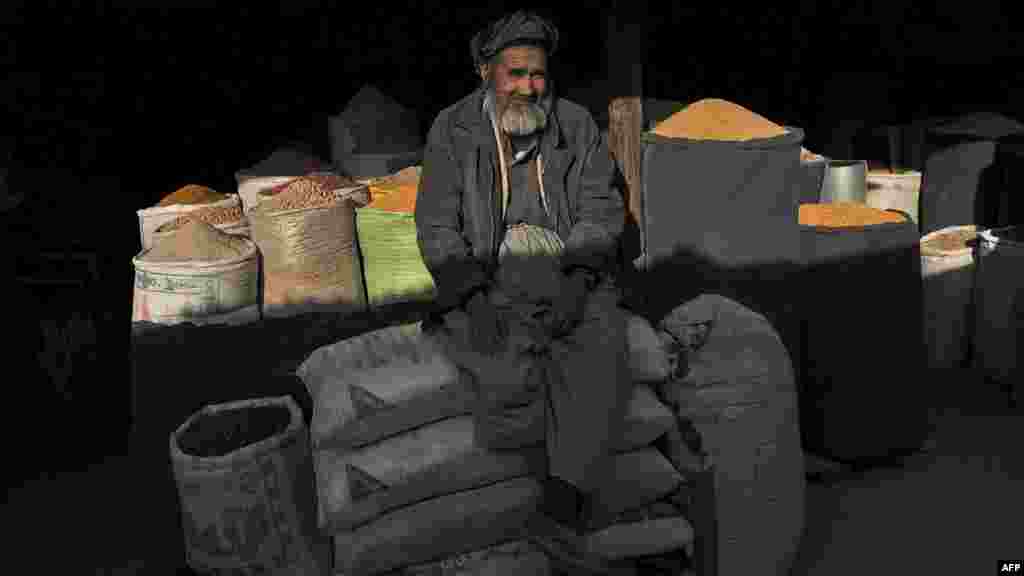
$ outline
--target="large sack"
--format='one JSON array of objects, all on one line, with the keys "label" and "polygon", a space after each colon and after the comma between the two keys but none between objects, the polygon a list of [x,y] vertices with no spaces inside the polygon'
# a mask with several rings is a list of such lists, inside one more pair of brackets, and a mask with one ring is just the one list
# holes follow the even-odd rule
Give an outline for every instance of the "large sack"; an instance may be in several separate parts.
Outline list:
[{"label": "large sack", "polygon": [[787,575],[801,540],[804,521],[804,471],[793,366],[780,337],[764,317],[726,298],[706,295],[680,306],[659,324],[692,349],[687,376],[664,386],[661,398],[675,410],[681,421],[691,422],[700,436],[701,449],[709,454],[714,463],[718,540],[718,562],[723,574],[753,573]]},{"label": "large sack", "polygon": [[364,187],[353,189],[334,203],[278,211],[272,210],[267,200],[248,212],[252,238],[259,246],[263,261],[263,312],[267,317],[283,317],[318,311],[351,313],[365,309],[365,293],[362,283],[361,265],[356,247],[355,206],[369,200]]},{"label": "large sack", "polygon": [[[546,472],[546,458],[538,443],[519,451],[489,451],[476,433],[473,418],[467,415],[440,421],[388,438],[369,446],[319,449],[314,452],[320,505],[320,525],[335,530],[346,530],[364,524],[385,512],[422,500],[521,476],[540,476]],[[639,449],[653,440],[652,436],[664,434],[665,428],[642,422],[638,426],[648,431],[647,435],[635,435],[629,440],[638,440],[643,444],[623,447],[630,452],[618,455],[614,467],[609,498],[603,500],[609,514],[649,503],[676,489],[683,480],[673,466],[655,448]],[[543,424],[538,440],[543,438]]]},{"label": "large sack", "polygon": [[285,184],[294,178],[325,169],[325,164],[320,160],[303,144],[295,144],[276,149],[271,155],[254,165],[236,172],[235,176],[238,187],[238,194],[241,199],[243,210],[247,213],[255,207],[264,198],[259,192]]},{"label": "large sack", "polygon": [[356,446],[369,444],[385,437],[440,420],[467,413],[472,399],[471,392],[460,379],[456,367],[444,357],[432,338],[423,334],[419,322],[380,329],[316,349],[296,371],[306,385],[314,404],[311,432],[315,447],[331,439],[337,446]]},{"label": "large sack", "polygon": [[552,567],[550,559],[540,548],[527,541],[520,540],[506,543],[465,554],[461,554],[439,561],[412,566],[387,572],[385,576],[547,576],[552,575]]},{"label": "large sack", "polygon": [[[472,383],[447,359],[434,335],[424,333],[419,323],[381,329],[323,347],[313,352],[297,371],[314,400],[314,412],[311,430],[314,446],[329,440],[337,446],[369,444],[381,438],[433,422],[469,412],[473,401]],[[675,363],[666,351],[664,341],[644,319],[633,315],[630,320],[630,339],[634,379],[639,381],[661,382],[675,370]],[[631,421],[624,444],[638,446],[653,441],[670,427],[672,418],[654,397],[646,386],[639,386],[629,412]]]},{"label": "large sack", "polygon": [[592,531],[586,535],[585,548],[589,553],[606,560],[616,560],[647,557],[678,552],[693,545],[695,536],[693,527],[669,497],[661,500],[620,512],[606,521],[597,523]]},{"label": "large sack", "polygon": [[351,532],[340,532],[334,535],[336,571],[349,576],[369,576],[395,569],[435,561],[511,541],[524,539],[529,518],[535,514],[541,493],[540,483],[530,478],[520,478],[423,502],[390,513]]},{"label": "large sack", "polygon": [[423,260],[418,244],[415,223],[413,214],[368,207],[357,209],[356,215],[359,250],[363,257],[363,268],[369,307],[378,307],[398,302],[430,300],[434,299],[435,289],[433,279]]},{"label": "large sack", "polygon": [[926,234],[951,226],[975,224],[983,228],[995,225],[999,219],[999,198],[1003,193],[1003,186],[996,167],[998,142],[1007,136],[1024,133],[1024,125],[1011,118],[991,113],[979,113],[968,115],[947,123],[931,127],[926,134],[927,157],[921,185],[919,222],[921,233]]}]

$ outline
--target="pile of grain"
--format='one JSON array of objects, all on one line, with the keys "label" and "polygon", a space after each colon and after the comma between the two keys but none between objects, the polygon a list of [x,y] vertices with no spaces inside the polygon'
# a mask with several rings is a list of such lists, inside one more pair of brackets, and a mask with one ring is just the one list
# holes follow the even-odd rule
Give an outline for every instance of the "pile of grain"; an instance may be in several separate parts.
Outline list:
[{"label": "pile of grain", "polygon": [[661,136],[671,138],[683,138],[695,140],[739,141],[775,137],[788,133],[785,128],[739,105],[720,99],[704,99],[688,106],[656,125],[653,132]]},{"label": "pile of grain", "polygon": [[906,222],[905,217],[898,213],[869,207],[863,204],[853,203],[825,203],[821,204],[801,204],[799,208],[799,225],[828,228],[843,228],[860,227],[890,223],[901,223]]},{"label": "pile of grain", "polygon": [[156,206],[163,207],[174,205],[190,205],[214,203],[226,199],[226,195],[219,193],[212,189],[201,185],[191,184],[182,187],[170,194],[164,197]]},{"label": "pile of grain", "polygon": [[243,211],[241,205],[226,206],[203,208],[177,218],[158,227],[156,233],[164,233],[176,230],[180,228],[190,220],[196,219],[211,225],[216,226],[236,223],[243,221]]},{"label": "pile of grain", "polygon": [[336,174],[318,174],[304,176],[291,181],[282,187],[275,188],[259,193],[269,199],[260,203],[259,208],[264,211],[273,212],[305,208],[315,208],[328,206],[337,202],[341,197],[338,191],[357,185],[350,179]]},{"label": "pile of grain", "polygon": [[807,148],[801,148],[800,160],[805,162],[823,159],[823,157],[806,149]]},{"label": "pile of grain", "polygon": [[204,222],[190,219],[180,228],[164,237],[157,240],[154,246],[141,257],[141,261],[154,262],[176,262],[193,261],[212,262],[237,258],[246,253],[249,247],[246,240],[223,232]]},{"label": "pile of grain", "polygon": [[388,177],[372,181],[369,187],[371,201],[368,207],[392,212],[407,213],[414,213],[415,209],[421,171],[419,166],[413,166]]},{"label": "pile of grain", "polygon": [[943,256],[950,253],[970,248],[968,243],[977,237],[977,226],[965,226],[965,227],[947,231],[937,234],[921,243],[921,254],[931,256]]}]

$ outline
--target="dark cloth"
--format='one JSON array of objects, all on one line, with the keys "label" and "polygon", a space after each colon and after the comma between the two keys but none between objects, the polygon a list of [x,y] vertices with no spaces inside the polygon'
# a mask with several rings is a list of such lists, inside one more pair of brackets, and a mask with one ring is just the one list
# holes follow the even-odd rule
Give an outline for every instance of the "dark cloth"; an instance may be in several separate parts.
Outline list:
[{"label": "dark cloth", "polygon": [[[425,152],[415,216],[419,248],[437,289],[437,303],[443,310],[457,307],[476,289],[488,283],[495,269],[498,250],[503,236],[499,179],[498,149],[493,126],[483,109],[484,89],[480,89],[442,112],[431,127]],[[556,99],[552,107],[548,127],[541,140],[539,149],[543,164],[544,188],[554,229],[567,247],[561,262],[564,269],[584,267],[605,275],[612,275],[616,268],[619,238],[625,222],[624,202],[614,183],[615,165],[593,117],[583,107],[563,99]]]},{"label": "dark cloth", "polygon": [[521,161],[512,163],[509,167],[510,199],[505,219],[506,225],[527,224],[550,229],[554,229],[554,225],[544,207],[541,198],[537,178],[537,158],[536,151],[532,151]]},{"label": "dark cloth", "polygon": [[[493,428],[532,429],[532,420],[540,416],[534,407],[543,407],[545,438],[517,438],[522,445],[543,441],[547,449],[549,473],[590,494],[601,494],[603,480],[611,477],[615,447],[625,432],[625,419],[633,384],[629,369],[625,313],[617,307],[617,293],[612,285],[605,283],[587,295],[583,319],[567,338],[552,338],[545,307],[521,302],[502,302],[495,298],[502,319],[505,348],[512,352],[512,360],[477,363],[473,366],[456,361],[475,378],[482,408],[476,415],[475,422],[481,437],[493,439],[501,445],[484,445],[490,449],[510,449],[521,446],[501,443],[515,435]],[[445,333],[451,344],[466,349],[471,348],[467,326],[462,315],[449,315]],[[517,418],[531,421],[514,422]]]},{"label": "dark cloth", "polygon": [[479,67],[507,47],[523,43],[539,45],[544,47],[549,57],[557,51],[559,35],[558,30],[550,23],[535,14],[523,11],[518,11],[493,23],[473,37],[470,43],[471,56],[475,66]]}]

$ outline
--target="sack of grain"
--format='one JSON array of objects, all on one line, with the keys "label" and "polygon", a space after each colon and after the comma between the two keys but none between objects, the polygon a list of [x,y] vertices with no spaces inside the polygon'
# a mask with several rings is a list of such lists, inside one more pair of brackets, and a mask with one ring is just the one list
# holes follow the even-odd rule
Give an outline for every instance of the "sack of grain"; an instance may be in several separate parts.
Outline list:
[{"label": "sack of grain", "polygon": [[[387,512],[418,501],[521,476],[544,476],[546,469],[546,458],[540,446],[529,447],[518,451],[489,451],[477,441],[471,417],[462,416],[435,423],[365,446],[343,448],[334,446],[316,450],[315,456],[323,522],[320,526],[329,526],[329,531],[346,530],[362,525]],[[653,502],[678,488],[683,479],[672,465],[655,448],[635,448],[616,457],[609,486],[611,494],[604,501],[603,514],[613,514]]]},{"label": "sack of grain", "polygon": [[139,226],[140,239],[143,251],[153,246],[153,238],[158,228],[189,214],[199,211],[214,210],[218,212],[222,210],[229,212],[242,205],[239,196],[221,194],[206,187],[197,185],[190,185],[180,188],[167,196],[155,206],[137,211]]},{"label": "sack of grain", "polygon": [[[315,454],[322,523],[342,530],[364,523],[385,511],[421,499],[470,488],[489,482],[525,475],[543,473],[546,463],[543,454],[534,454],[532,448],[542,445],[544,429],[542,417],[532,422],[536,431],[520,450],[489,451],[477,432],[474,420],[470,415],[457,415],[398,433],[395,419],[391,419],[390,436],[381,436],[371,441],[333,438],[319,443]],[[617,447],[622,453],[615,473],[622,476],[624,489],[610,505],[617,509],[644,504],[645,492],[636,487],[645,486],[657,496],[670,489],[678,479],[671,465],[655,450],[637,452],[666,433],[674,423],[670,412],[655,399],[649,388],[640,385],[637,389],[627,417],[625,436]],[[314,413],[321,407],[320,399],[314,397]],[[644,479],[630,475],[643,470]],[[472,393],[467,390],[463,397],[470,398]]]},{"label": "sack of grain", "polygon": [[294,145],[276,149],[270,156],[255,165],[237,172],[235,176],[238,184],[238,194],[242,202],[243,209],[246,213],[253,209],[264,197],[260,196],[260,192],[286,184],[295,178],[325,169],[325,164],[320,160],[304,145]]},{"label": "sack of grain", "polygon": [[240,324],[261,320],[258,293],[259,254],[255,243],[245,238],[227,234],[200,220],[191,220],[180,228],[159,239],[152,248],[143,251],[132,261],[136,269],[133,302],[133,322],[151,322],[159,324],[190,322],[197,324]]},{"label": "sack of grain", "polygon": [[[681,423],[690,422],[699,434],[700,450],[706,451],[715,464],[715,493],[717,514],[719,561],[722,573],[788,574],[802,535],[805,486],[798,406],[793,366],[780,337],[766,318],[731,300],[715,295],[706,295],[679,306],[658,325],[693,347],[686,377],[663,386],[660,397],[680,416],[680,433],[685,433]],[[685,460],[694,461],[677,437],[670,458],[682,453]]]},{"label": "sack of grain", "polygon": [[367,576],[452,557],[507,542],[525,539],[528,520],[536,511],[542,489],[536,479],[518,478],[484,487],[425,501],[391,512],[355,530],[333,534],[336,570],[348,576]]},{"label": "sack of grain", "polygon": [[367,202],[366,186],[353,186],[351,181],[337,176],[311,175],[296,179],[281,190],[273,192],[249,213],[252,238],[259,245],[263,260],[263,312],[270,317],[290,316],[315,311],[354,312],[366,308],[361,269],[356,246],[354,208]]},{"label": "sack of grain", "polygon": [[431,337],[423,334],[420,322],[380,329],[316,349],[298,369],[297,373],[306,386],[314,405],[311,432],[316,447],[330,439],[343,445],[364,445],[392,435],[436,421],[466,413],[469,409],[471,397],[460,380],[457,369],[444,356]]},{"label": "sack of grain", "polygon": [[[921,375],[926,368],[927,351],[924,341],[922,264],[918,226],[903,214],[852,204],[800,206],[803,270],[799,273],[798,298],[804,333],[804,363],[800,381],[801,426],[805,450],[833,460],[867,464],[876,459],[886,460],[921,449],[928,432],[928,384]],[[864,414],[871,414],[871,426],[864,426]]]},{"label": "sack of grain", "polygon": [[[296,371],[314,400],[314,413],[311,428],[314,445],[331,438],[343,444],[363,444],[428,423],[468,412],[472,397],[467,387],[471,385],[445,355],[438,334],[424,334],[420,322],[377,330],[316,349]],[[640,382],[662,381],[675,370],[677,361],[668,359],[664,341],[643,317],[631,316],[630,341],[634,380]],[[631,403],[632,424],[627,430],[627,443],[635,443],[631,438],[648,438],[652,442],[669,421],[648,386],[638,386]]]},{"label": "sack of grain", "polygon": [[649,382],[663,382],[675,375],[679,368],[680,357],[670,347],[671,340],[658,333],[645,318],[634,314],[627,313],[628,329],[628,337],[630,352],[630,362],[634,381]]},{"label": "sack of grain", "polygon": [[733,298],[768,316],[780,328],[788,348],[795,351],[799,340],[796,328],[781,326],[792,314],[793,270],[800,257],[800,240],[796,214],[802,192],[815,189],[819,173],[801,169],[803,130],[776,124],[742,107],[722,101],[703,101],[691,105],[664,121],[656,130],[642,134],[643,179],[640,192],[644,213],[639,226],[644,252],[640,260],[645,315],[653,319],[665,315],[682,302],[706,293],[717,293]]},{"label": "sack of grain", "polygon": [[553,574],[550,559],[540,548],[528,541],[518,540],[472,552],[453,556],[442,560],[407,567],[387,572],[384,576],[548,576]]},{"label": "sack of grain", "polygon": [[158,239],[167,236],[180,228],[191,219],[196,219],[211,225],[220,230],[229,234],[244,236],[248,237],[250,232],[248,222],[244,215],[240,201],[229,205],[213,206],[204,206],[180,216],[162,224],[153,231],[153,238]]},{"label": "sack of grain", "polygon": [[979,234],[975,225],[945,228],[925,235],[921,240],[921,266],[923,285],[924,314],[928,320],[924,326],[925,341],[929,368],[940,370],[954,370],[965,366],[972,334],[971,304],[975,291],[975,264],[972,244]]},{"label": "sack of grain", "polygon": [[586,536],[585,547],[586,552],[608,561],[655,556],[679,551],[693,545],[695,535],[692,525],[675,505],[665,499],[651,504],[621,512],[614,518]]},{"label": "sack of grain", "polygon": [[371,308],[404,301],[432,300],[436,291],[433,278],[426,266],[419,248],[415,223],[413,214],[394,211],[369,206],[357,209],[356,217],[359,246],[362,259],[368,303]]}]

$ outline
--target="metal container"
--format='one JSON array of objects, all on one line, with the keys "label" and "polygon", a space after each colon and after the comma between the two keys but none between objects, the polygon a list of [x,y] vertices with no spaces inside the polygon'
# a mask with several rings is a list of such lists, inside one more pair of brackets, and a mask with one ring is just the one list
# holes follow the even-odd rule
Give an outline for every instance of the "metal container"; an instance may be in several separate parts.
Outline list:
[{"label": "metal container", "polygon": [[867,179],[867,162],[862,160],[829,160],[825,168],[825,174],[823,179],[821,200],[825,203],[850,202],[864,203],[866,199]]}]

